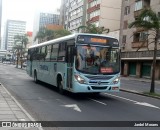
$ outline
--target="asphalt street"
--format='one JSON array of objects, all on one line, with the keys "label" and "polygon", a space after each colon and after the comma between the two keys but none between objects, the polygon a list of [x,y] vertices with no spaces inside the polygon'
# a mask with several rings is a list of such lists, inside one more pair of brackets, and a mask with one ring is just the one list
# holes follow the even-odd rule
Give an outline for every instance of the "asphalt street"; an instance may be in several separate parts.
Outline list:
[{"label": "asphalt street", "polygon": [[[49,85],[44,83],[40,83],[38,84],[34,83],[33,79],[26,74],[25,70],[18,69],[12,65],[8,65],[0,64],[0,81],[5,87],[15,98],[23,107],[35,120],[40,121],[147,121],[160,121],[160,100],[152,98],[125,92],[113,93],[104,93],[97,96],[93,95],[83,94],[77,94],[65,93],[65,96],[58,93],[54,86]],[[147,85],[142,82],[126,80],[121,79],[122,87],[129,88],[133,86],[140,87],[143,91],[143,88]],[[135,129],[133,128],[120,128],[124,130],[129,129]],[[98,130],[95,128],[89,128],[93,130]],[[150,128],[140,128],[146,130]],[[76,129],[74,128],[64,128],[67,129]],[[151,128],[156,130],[160,128]],[[99,129],[107,129],[105,128],[98,128]],[[145,91],[148,91],[148,86],[147,88]],[[116,127],[111,129],[117,129]]]}]

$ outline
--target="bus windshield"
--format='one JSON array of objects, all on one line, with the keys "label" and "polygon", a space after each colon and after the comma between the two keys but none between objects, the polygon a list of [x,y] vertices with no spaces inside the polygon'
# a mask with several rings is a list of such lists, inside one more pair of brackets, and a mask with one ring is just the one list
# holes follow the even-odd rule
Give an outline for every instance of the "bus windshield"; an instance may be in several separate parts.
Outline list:
[{"label": "bus windshield", "polygon": [[77,48],[76,66],[76,69],[84,73],[95,74],[112,74],[119,73],[120,71],[120,66],[119,49],[117,48],[111,48],[103,46],[98,46],[82,45],[78,45]]}]

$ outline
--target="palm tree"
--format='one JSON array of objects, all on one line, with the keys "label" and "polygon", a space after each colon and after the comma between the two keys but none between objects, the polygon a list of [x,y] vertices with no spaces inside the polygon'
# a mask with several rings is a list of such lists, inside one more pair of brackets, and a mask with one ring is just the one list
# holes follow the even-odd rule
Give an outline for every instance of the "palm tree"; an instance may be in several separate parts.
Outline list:
[{"label": "palm tree", "polygon": [[[26,47],[28,43],[28,38],[27,34],[23,34],[25,35],[15,35],[14,38],[14,47],[13,48],[16,52],[17,50],[17,62],[16,67],[18,67],[18,62],[20,58],[21,56],[21,58],[24,57],[24,55],[26,51]],[[23,62],[22,59],[21,60],[21,69],[22,67]]]},{"label": "palm tree", "polygon": [[87,24],[87,26],[79,26],[78,28],[78,32],[80,32],[80,30],[85,33],[99,34],[105,33],[109,33],[110,30],[108,28],[102,27],[98,27],[94,24]]},{"label": "palm tree", "polygon": [[44,27],[40,28],[40,29],[37,33],[34,39],[35,42],[37,39],[38,39],[40,43],[46,41],[53,39],[54,39],[55,35],[54,31],[52,30],[50,30]]},{"label": "palm tree", "polygon": [[[157,47],[158,41],[160,37],[160,17],[151,9],[144,9],[135,21],[130,24],[129,23],[129,28],[136,27],[144,28],[145,29],[149,31],[150,29],[151,33],[147,35],[153,36],[153,38],[150,38],[154,40],[149,43],[148,44],[148,45],[152,43],[154,43],[154,50],[153,59],[152,66],[152,70],[151,85],[150,92],[153,93],[155,92],[155,71],[156,63]],[[147,39],[149,40],[148,37]]]}]

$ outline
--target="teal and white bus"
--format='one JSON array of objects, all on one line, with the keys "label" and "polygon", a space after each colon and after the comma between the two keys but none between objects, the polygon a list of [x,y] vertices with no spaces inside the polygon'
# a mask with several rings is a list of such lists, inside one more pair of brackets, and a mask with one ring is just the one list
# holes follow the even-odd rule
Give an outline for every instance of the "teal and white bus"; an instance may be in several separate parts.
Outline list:
[{"label": "teal and white bus", "polygon": [[112,92],[118,92],[120,88],[120,51],[119,44],[118,40],[112,37],[107,36],[103,35],[82,33],[77,33],[71,35],[59,38],[32,46],[28,49],[27,72],[31,77],[33,77],[35,82],[40,81],[50,84],[54,86],[58,87],[60,94],[65,90],[75,93],[89,93]]}]

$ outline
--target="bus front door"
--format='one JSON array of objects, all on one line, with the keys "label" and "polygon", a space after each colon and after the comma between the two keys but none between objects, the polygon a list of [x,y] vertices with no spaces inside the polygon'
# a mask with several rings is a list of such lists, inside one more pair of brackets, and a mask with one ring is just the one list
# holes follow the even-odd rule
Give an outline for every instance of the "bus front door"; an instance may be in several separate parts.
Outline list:
[{"label": "bus front door", "polygon": [[73,67],[74,57],[73,52],[74,46],[68,46],[67,49],[67,87],[70,91],[72,88],[72,82],[73,78],[72,80],[73,71]]}]

